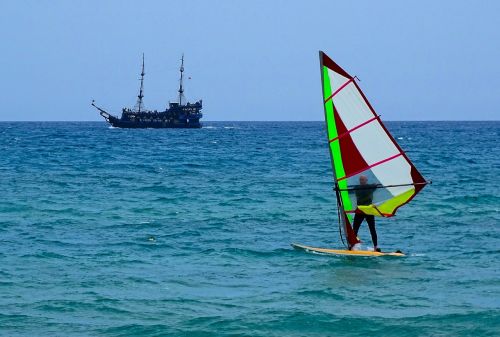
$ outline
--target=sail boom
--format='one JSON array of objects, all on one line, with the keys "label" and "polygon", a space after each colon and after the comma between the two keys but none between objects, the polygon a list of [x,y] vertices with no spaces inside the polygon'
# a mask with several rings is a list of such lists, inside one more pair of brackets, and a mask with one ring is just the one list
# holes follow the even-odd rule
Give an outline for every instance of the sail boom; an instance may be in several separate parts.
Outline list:
[{"label": "sail boom", "polygon": [[[372,188],[378,189],[379,188],[389,188],[394,187],[413,186],[432,184],[432,181],[424,181],[426,182],[416,183],[397,184],[391,185],[378,185]],[[341,189],[337,189],[340,191],[349,191],[362,190],[367,188],[357,187],[352,187],[354,188]],[[334,186],[334,190],[337,190],[335,187]]]}]

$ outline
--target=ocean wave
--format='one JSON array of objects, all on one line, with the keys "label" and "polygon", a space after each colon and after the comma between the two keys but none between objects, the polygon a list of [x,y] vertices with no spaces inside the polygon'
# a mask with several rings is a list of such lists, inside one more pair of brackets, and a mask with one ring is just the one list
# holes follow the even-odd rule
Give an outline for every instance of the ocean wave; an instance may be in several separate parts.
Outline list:
[{"label": "ocean wave", "polygon": [[283,248],[271,250],[263,251],[250,249],[238,248],[226,248],[221,250],[221,252],[237,256],[242,256],[265,257],[274,257],[284,255],[289,255],[291,251],[288,249],[283,249]]},{"label": "ocean wave", "polygon": [[[391,218],[377,218],[376,223],[380,247],[403,250],[409,256],[399,259],[319,256],[293,250],[288,244],[295,241],[340,248],[335,196],[331,189],[331,164],[325,137],[324,123],[256,123],[216,122],[206,130],[123,130],[110,133],[103,123],[16,124],[0,133],[2,184],[2,202],[0,206],[2,295],[0,299],[0,335],[51,336],[94,335],[124,336],[141,335],[346,336],[495,335],[498,329],[498,306],[494,300],[497,292],[499,242],[498,225],[499,197],[494,184],[499,164],[491,145],[497,143],[499,123],[387,123],[403,141],[411,159],[425,178],[435,180]],[[370,243],[368,225],[361,225],[359,237]],[[227,131],[224,126],[238,127]]]}]

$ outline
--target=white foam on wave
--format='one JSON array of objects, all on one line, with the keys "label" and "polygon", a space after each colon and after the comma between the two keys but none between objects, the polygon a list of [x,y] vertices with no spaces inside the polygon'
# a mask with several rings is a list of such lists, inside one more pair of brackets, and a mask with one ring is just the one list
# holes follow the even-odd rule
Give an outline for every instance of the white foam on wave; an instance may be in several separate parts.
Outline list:
[{"label": "white foam on wave", "polygon": [[207,126],[203,127],[203,129],[217,129],[217,127],[213,126]]}]

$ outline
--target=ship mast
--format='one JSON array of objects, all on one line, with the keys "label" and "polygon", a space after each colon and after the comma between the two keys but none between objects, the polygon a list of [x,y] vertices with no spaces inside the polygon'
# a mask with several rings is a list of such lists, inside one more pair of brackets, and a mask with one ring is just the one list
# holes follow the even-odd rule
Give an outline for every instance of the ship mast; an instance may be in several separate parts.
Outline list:
[{"label": "ship mast", "polygon": [[183,63],[184,55],[182,54],[180,72],[180,86],[178,91],[179,93],[179,106],[182,105],[182,99],[184,96],[183,91],[184,93],[183,84],[183,74],[184,70]]},{"label": "ship mast", "polygon": [[144,98],[143,91],[143,82],[145,73],[144,68],[144,54],[143,52],[142,59],[142,66],[141,77],[140,81],[141,81],[140,89],[137,102],[135,107],[136,109],[139,113],[144,109],[143,104],[143,96]]}]

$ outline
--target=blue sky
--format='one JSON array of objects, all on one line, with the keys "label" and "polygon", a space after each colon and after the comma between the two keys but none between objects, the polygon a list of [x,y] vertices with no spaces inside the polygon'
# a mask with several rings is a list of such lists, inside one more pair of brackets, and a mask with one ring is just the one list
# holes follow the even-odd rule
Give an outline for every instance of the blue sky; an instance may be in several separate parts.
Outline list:
[{"label": "blue sky", "polygon": [[145,106],[159,110],[176,97],[180,54],[185,54],[187,80],[186,97],[191,100],[203,98],[205,120],[323,120],[318,59],[318,50],[323,50],[350,73],[361,78],[360,85],[376,110],[386,120],[498,120],[500,116],[500,1],[150,1],[2,1],[0,16],[1,51],[0,120],[102,120],[90,104],[91,100],[117,114],[122,107],[134,105],[139,86],[138,77],[142,51],[146,57]]}]

